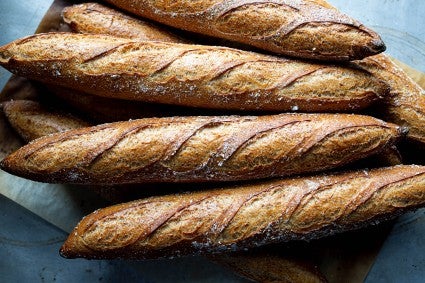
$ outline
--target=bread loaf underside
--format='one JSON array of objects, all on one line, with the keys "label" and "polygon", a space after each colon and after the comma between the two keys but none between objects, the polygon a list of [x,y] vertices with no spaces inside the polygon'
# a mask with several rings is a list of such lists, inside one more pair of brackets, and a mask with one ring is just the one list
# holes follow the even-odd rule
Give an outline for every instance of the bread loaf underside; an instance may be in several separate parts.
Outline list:
[{"label": "bread loaf underside", "polygon": [[425,90],[418,85],[385,54],[380,54],[375,56],[369,57],[361,61],[357,61],[356,63],[387,83],[390,87],[390,91],[389,95],[385,97],[384,102],[381,108],[385,120],[391,122],[408,127],[409,131],[407,137],[412,140],[425,144]]},{"label": "bread loaf underside", "polygon": [[302,58],[329,60],[346,60],[359,59],[385,51],[385,46],[378,34],[327,4],[323,4],[324,1],[293,1],[275,0],[271,1],[245,0],[225,1],[221,0],[173,1],[151,0],[139,0],[135,1],[123,0],[106,0],[111,4],[137,15],[151,19],[168,25],[186,30],[239,42],[280,54]]},{"label": "bread loaf underside", "polygon": [[90,184],[108,184],[158,182],[222,181],[246,180],[301,173],[330,169],[370,155],[393,143],[400,134],[400,127],[366,116],[334,114],[282,114],[270,116],[230,116],[151,118],[107,124],[60,133],[39,139],[20,149],[3,160],[1,164],[3,169],[17,175],[39,181],[48,182]]},{"label": "bread loaf underside", "polygon": [[185,40],[160,27],[148,22],[140,20],[124,14],[116,10],[109,8],[98,3],[83,3],[81,4],[65,7],[62,13],[63,18],[65,23],[69,25],[73,31],[82,33],[109,34],[126,38],[132,38],[140,40],[153,40],[165,42],[178,42],[183,43]]},{"label": "bread loaf underside", "polygon": [[66,257],[105,258],[136,258],[141,259],[229,251],[278,242],[300,239],[306,240],[356,228],[398,215],[402,212],[425,205],[425,168],[418,166],[398,166],[387,168],[341,174],[283,180],[235,188],[150,198],[110,207],[96,211],[83,219],[73,231],[61,249],[61,254]]},{"label": "bread loaf underside", "polygon": [[18,40],[0,48],[0,65],[19,75],[51,84],[72,88],[96,95],[133,100],[209,108],[248,110],[271,110],[278,111],[295,110],[311,112],[336,111],[352,111],[366,107],[388,92],[388,86],[365,71],[341,66],[315,64],[263,55],[229,48],[171,43],[149,42],[139,42],[103,35],[54,33],[36,35]]}]

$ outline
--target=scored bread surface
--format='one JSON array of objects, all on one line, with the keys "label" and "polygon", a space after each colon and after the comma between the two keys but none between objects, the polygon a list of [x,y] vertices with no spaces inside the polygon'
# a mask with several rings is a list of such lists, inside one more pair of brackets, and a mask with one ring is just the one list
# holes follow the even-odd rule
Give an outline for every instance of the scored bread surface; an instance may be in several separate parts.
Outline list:
[{"label": "scored bread surface", "polygon": [[73,31],[81,33],[108,34],[126,38],[132,38],[140,40],[153,40],[165,42],[179,42],[183,44],[184,40],[168,31],[153,24],[148,22],[133,18],[120,12],[97,3],[83,3],[81,4],[65,7],[62,13],[64,21],[70,26]]},{"label": "scored bread surface", "polygon": [[108,184],[156,182],[227,181],[255,179],[324,170],[337,167],[373,154],[394,143],[401,133],[401,129],[396,126],[368,116],[341,114],[282,114],[269,116],[217,116],[150,118],[107,124],[60,133],[39,139],[13,153],[3,160],[1,164],[3,169],[14,174],[31,179],[46,182],[92,184]]},{"label": "scored bread surface", "polygon": [[367,28],[357,21],[340,12],[323,1],[281,0],[266,1],[250,0],[236,0],[232,1],[216,0],[201,0],[191,1],[181,0],[175,1],[153,0],[107,0],[107,2],[131,13],[182,29],[235,41],[250,45],[280,54],[302,58],[329,60],[348,60],[359,59],[385,51],[385,46],[378,34]]},{"label": "scored bread surface", "polygon": [[209,108],[245,110],[304,111],[310,112],[337,111],[353,111],[366,107],[387,93],[388,86],[365,71],[359,69],[340,66],[309,63],[270,56],[223,47],[154,42],[143,42],[103,35],[58,33],[51,33],[31,36],[11,43],[0,48],[0,64],[15,74],[51,84],[72,88],[96,95],[133,100]]},{"label": "scored bread surface", "polygon": [[43,136],[49,135],[50,134],[89,126],[89,123],[82,121],[82,120],[68,114],[53,111],[46,109],[38,102],[27,100],[14,100],[12,101],[3,102],[3,111],[8,120],[11,125],[24,140],[28,142]]},{"label": "scored bread surface", "polygon": [[61,254],[66,257],[103,258],[133,258],[142,259],[228,251],[241,249],[276,242],[311,239],[360,227],[396,216],[405,211],[425,205],[425,166],[400,166],[332,175],[328,175],[282,180],[218,190],[196,192],[143,199],[98,210],[84,218],[73,231],[61,249]]},{"label": "scored bread surface", "polygon": [[385,97],[384,102],[380,108],[384,115],[386,121],[391,122],[408,127],[409,131],[407,137],[412,140],[425,144],[425,91],[417,84],[399,67],[385,54],[378,55],[369,57],[355,63],[363,67],[387,83],[390,87],[390,93]]},{"label": "scored bread surface", "polygon": [[[387,55],[383,54],[372,56],[356,62],[356,63],[372,73],[390,86],[390,95],[385,96],[383,105],[385,117],[385,120],[401,125],[407,126],[409,130],[407,137],[411,139],[425,143],[425,91],[408,77],[399,67],[395,65]],[[81,32],[96,33],[102,32],[97,28],[111,18],[107,12],[120,14],[120,13],[96,3],[87,3],[66,8],[73,14],[76,22],[81,22],[85,29],[77,30]],[[132,32],[137,29],[141,33],[145,32],[143,24],[139,27],[131,22],[124,21],[120,23],[120,29],[109,28],[109,23],[105,30],[112,35],[120,36],[123,34],[128,37],[132,37]],[[88,17],[91,13],[92,8],[98,15],[98,17]],[[84,17],[79,15],[87,13]],[[131,19],[130,15],[125,17]],[[137,24],[137,19],[133,21]]]}]

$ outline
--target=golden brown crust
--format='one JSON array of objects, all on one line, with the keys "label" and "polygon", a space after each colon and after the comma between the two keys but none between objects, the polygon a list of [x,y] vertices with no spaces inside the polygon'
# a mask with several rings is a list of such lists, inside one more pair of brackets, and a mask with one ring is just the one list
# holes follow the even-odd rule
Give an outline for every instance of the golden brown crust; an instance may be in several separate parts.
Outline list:
[{"label": "golden brown crust", "polygon": [[240,187],[150,198],[101,209],[84,218],[73,231],[61,249],[61,255],[70,258],[78,257],[93,258],[136,258],[140,259],[220,252],[297,239],[310,239],[360,227],[396,216],[405,211],[425,205],[425,167],[413,166],[400,166],[340,174],[290,179]]},{"label": "golden brown crust", "polygon": [[41,106],[38,102],[26,100],[14,100],[14,101],[3,102],[3,110],[9,122],[12,126],[23,139],[28,142],[43,136],[49,135],[50,134],[89,126],[88,123],[68,114],[50,111]]},{"label": "golden brown crust", "polygon": [[103,35],[55,33],[37,35],[18,40],[0,48],[0,64],[11,71],[23,76],[51,84],[65,86],[97,95],[124,99],[199,107],[246,110],[305,111],[309,112],[338,111],[353,111],[368,106],[380,96],[384,96],[388,90],[386,85],[363,70],[339,66],[308,63],[222,47],[153,42],[139,42]]},{"label": "golden brown crust", "polygon": [[348,60],[359,59],[385,51],[385,46],[378,34],[365,27],[360,23],[340,12],[323,1],[281,0],[237,0],[233,1],[211,0],[186,1],[144,0],[131,1],[127,0],[106,0],[111,4],[137,15],[151,19],[165,24],[186,30],[239,42],[281,54],[295,57],[325,60]]},{"label": "golden brown crust", "polygon": [[400,133],[398,127],[367,116],[334,114],[283,114],[270,116],[232,116],[149,118],[108,124],[66,132],[39,139],[10,155],[2,161],[1,165],[3,169],[17,175],[36,180],[46,182],[99,184],[104,183],[111,184],[153,182],[226,181],[254,179],[317,171],[333,168],[370,155],[393,143]]},{"label": "golden brown crust", "polygon": [[361,61],[355,62],[387,83],[390,87],[390,94],[385,97],[385,103],[381,109],[384,113],[383,119],[400,125],[407,126],[409,130],[407,137],[412,140],[421,143],[425,145],[425,91],[417,84],[399,67],[385,54],[380,54],[375,56],[369,57]]},{"label": "golden brown crust", "polygon": [[209,259],[225,267],[246,278],[255,282],[268,283],[297,283],[301,282],[306,283],[324,283],[328,282],[318,269],[305,259],[303,260],[297,259],[290,256],[282,255],[276,255],[269,253],[228,253],[224,254],[208,256]]},{"label": "golden brown crust", "polygon": [[75,32],[84,33],[107,34],[113,35],[126,38],[131,38],[139,40],[148,41],[178,42],[182,43],[186,41],[166,30],[148,22],[133,18],[113,9],[107,7],[97,3],[84,3],[77,5],[69,6],[64,9],[62,13],[63,19],[71,28]]}]

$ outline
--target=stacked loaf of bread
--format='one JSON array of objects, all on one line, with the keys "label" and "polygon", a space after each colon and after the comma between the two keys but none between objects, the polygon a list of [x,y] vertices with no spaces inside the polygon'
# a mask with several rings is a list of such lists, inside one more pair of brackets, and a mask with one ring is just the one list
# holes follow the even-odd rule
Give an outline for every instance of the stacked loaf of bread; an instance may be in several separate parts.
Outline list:
[{"label": "stacked loaf of bread", "polygon": [[[314,239],[389,219],[402,213],[425,205],[425,166],[404,165],[368,170],[352,170],[348,172],[329,172],[390,148],[403,138],[425,144],[425,91],[416,84],[383,53],[385,45],[376,33],[323,1],[313,0],[249,1],[199,0],[195,1],[107,0],[110,4],[141,17],[137,18],[96,3],[87,3],[67,7],[63,12],[63,19],[74,33],[52,32],[19,39],[0,48],[0,64],[15,74],[44,83],[51,93],[73,109],[78,109],[73,116],[30,101],[12,101],[4,103],[3,110],[10,123],[25,140],[32,141],[1,161],[1,168],[16,175],[43,182],[102,185],[120,194],[116,186],[168,182],[201,189],[206,182],[234,182],[230,185],[220,183],[216,189],[137,200],[98,210],[83,219],[62,247],[61,254],[66,257],[142,259],[194,254],[217,254],[279,242]],[[294,264],[294,273],[313,282],[323,282],[323,276]],[[264,274],[247,264],[242,270],[246,276],[266,281]],[[370,109],[378,104],[384,114],[370,111],[387,122],[358,113]],[[215,261],[234,267],[232,256],[213,255]],[[159,27],[141,18],[157,21],[174,29]],[[210,45],[217,40],[205,36],[219,37],[219,44],[233,47]]]}]

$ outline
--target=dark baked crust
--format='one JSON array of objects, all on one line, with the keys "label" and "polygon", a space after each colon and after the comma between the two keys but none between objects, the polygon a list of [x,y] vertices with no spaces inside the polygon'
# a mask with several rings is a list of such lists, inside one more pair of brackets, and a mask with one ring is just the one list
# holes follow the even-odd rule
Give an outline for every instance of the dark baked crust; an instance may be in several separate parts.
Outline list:
[{"label": "dark baked crust", "polygon": [[144,41],[151,41],[153,40],[165,42],[178,42],[183,43],[185,40],[160,27],[154,25],[154,24],[131,17],[120,12],[97,3],[83,3],[81,4],[65,7],[62,13],[63,19],[71,28],[75,32],[83,33],[108,34],[126,38],[131,38]]},{"label": "dark baked crust", "polygon": [[399,67],[385,54],[378,55],[366,58],[360,61],[356,61],[356,63],[387,83],[390,87],[390,91],[389,95],[385,97],[384,102],[379,110],[382,112],[382,117],[387,121],[395,123],[399,125],[408,127],[409,131],[407,137],[412,140],[425,145],[425,91],[417,84]]},{"label": "dark baked crust", "polygon": [[14,101],[3,102],[3,110],[9,122],[12,126],[23,139],[28,142],[38,138],[44,136],[54,133],[90,126],[90,124],[80,119],[65,113],[52,111],[45,108],[38,102],[27,100],[12,100]]},{"label": "dark baked crust", "polygon": [[400,166],[332,175],[289,179],[233,188],[149,198],[106,208],[96,211],[83,219],[71,234],[61,249],[61,255],[70,258],[78,257],[93,258],[128,258],[141,259],[194,254],[205,254],[252,247],[270,243],[300,239],[304,240],[316,238],[360,227],[394,217],[401,213],[425,205],[425,167],[413,166]]},{"label": "dark baked crust", "polygon": [[394,143],[400,134],[400,129],[396,126],[368,116],[335,114],[282,114],[269,116],[222,116],[150,118],[107,124],[60,133],[36,140],[13,153],[3,160],[1,164],[2,169],[20,176],[39,181],[47,182],[93,184],[109,184],[155,182],[223,181],[246,180],[318,171],[337,167],[373,154]]},{"label": "dark baked crust", "polygon": [[182,0],[174,1],[152,0],[107,0],[107,2],[134,14],[160,22],[168,25],[186,30],[248,44],[265,50],[289,56],[304,58],[326,60],[348,60],[359,59],[385,51],[385,46],[378,34],[367,28],[357,21],[340,12],[323,1],[281,0],[268,1],[248,0],[225,1],[221,0],[204,0],[190,1]]},{"label": "dark baked crust", "polygon": [[221,47],[154,42],[140,42],[104,35],[57,33],[48,33],[28,37],[11,43],[0,48],[0,65],[21,76],[51,84],[68,87],[100,96],[197,107],[242,110],[322,112],[337,111],[354,111],[366,107],[387,93],[388,86],[363,70],[341,66],[316,64],[263,55],[229,48]]}]

